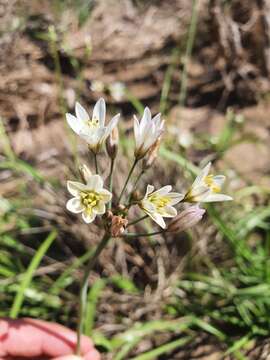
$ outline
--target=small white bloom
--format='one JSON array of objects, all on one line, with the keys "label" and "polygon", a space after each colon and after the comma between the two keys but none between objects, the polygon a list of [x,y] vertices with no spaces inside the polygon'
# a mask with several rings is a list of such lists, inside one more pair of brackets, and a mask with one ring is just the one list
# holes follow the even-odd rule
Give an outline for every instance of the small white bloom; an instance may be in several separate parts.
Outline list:
[{"label": "small white bloom", "polygon": [[117,125],[120,115],[119,113],[111,119],[107,126],[105,126],[106,106],[103,98],[100,98],[94,106],[92,118],[91,120],[89,116],[85,109],[76,101],[75,110],[76,116],[68,113],[66,116],[67,121],[72,130],[82,138],[88,143],[89,147],[93,152],[97,153],[113,129]]},{"label": "small white bloom", "polygon": [[67,186],[68,190],[74,197],[69,200],[66,205],[68,210],[74,213],[82,213],[82,218],[86,223],[90,223],[94,221],[97,215],[101,215],[105,213],[106,209],[105,204],[111,200],[112,194],[107,190],[103,188],[103,182],[102,178],[98,175],[92,175],[88,168],[84,173],[86,184],[74,181],[68,181]]},{"label": "small white bloom", "polygon": [[216,176],[209,174],[211,163],[209,162],[202,170],[193,183],[185,196],[185,201],[190,202],[212,202],[225,201],[234,200],[230,196],[220,193],[223,184],[225,180],[225,176],[221,175]]},{"label": "small white bloom", "polygon": [[134,116],[134,124],[135,146],[135,158],[139,159],[143,158],[148,151],[161,135],[163,131],[164,126],[164,122],[161,118],[161,114],[157,114],[152,120],[150,109],[146,107],[143,114],[141,121],[139,122],[136,116]]},{"label": "small white bloom", "polygon": [[154,192],[154,186],[148,184],[147,188],[146,193],[144,197],[139,204],[143,211],[148,215],[159,225],[164,229],[166,226],[163,217],[168,218],[172,218],[177,215],[177,211],[173,206],[180,202],[184,196],[181,194],[175,192],[171,192],[172,187],[169,185],[165,186],[158,190]]},{"label": "small white bloom", "polygon": [[124,84],[125,83],[119,82],[115,82],[109,85],[109,90],[111,95],[115,101],[119,102],[124,99],[126,88]]}]

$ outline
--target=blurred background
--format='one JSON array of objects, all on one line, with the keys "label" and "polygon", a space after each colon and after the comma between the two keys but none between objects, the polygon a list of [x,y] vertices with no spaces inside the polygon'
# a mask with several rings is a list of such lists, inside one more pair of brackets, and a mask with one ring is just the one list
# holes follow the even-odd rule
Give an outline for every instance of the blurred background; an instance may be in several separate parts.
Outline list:
[{"label": "blurred background", "polygon": [[[268,359],[270,354],[270,202],[270,4],[268,0],[39,0],[0,0],[0,300],[0,316],[30,316],[58,322],[75,329],[77,319],[79,282],[83,269],[100,237],[98,225],[88,226],[64,209],[67,198],[66,180],[78,178],[78,165],[84,162],[92,163],[85,145],[67,128],[65,112],[73,112],[76,99],[90,111],[98,97],[105,97],[109,114],[121,112],[120,132],[122,136],[115,183],[122,184],[133,154],[132,117],[134,113],[140,114],[147,104],[154,113],[161,111],[166,121],[167,134],[161,147],[159,159],[143,180],[157,186],[169,183],[184,192],[200,166],[212,160],[214,171],[228,176],[224,192],[235,197],[232,203],[207,206],[207,215],[196,228],[184,234],[133,239],[125,242],[115,238],[102,255],[91,277],[92,286],[89,294],[85,332],[93,338],[104,359],[122,360],[177,359]],[[147,221],[134,229],[140,232],[154,229],[153,223]],[[105,157],[100,159],[104,178],[109,174]]]}]

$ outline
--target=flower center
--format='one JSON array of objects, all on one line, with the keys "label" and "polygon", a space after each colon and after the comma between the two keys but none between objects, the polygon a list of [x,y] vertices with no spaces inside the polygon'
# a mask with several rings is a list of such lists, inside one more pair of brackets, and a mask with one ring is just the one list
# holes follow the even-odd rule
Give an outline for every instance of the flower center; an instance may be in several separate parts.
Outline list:
[{"label": "flower center", "polygon": [[220,186],[218,185],[217,184],[214,180],[214,176],[213,175],[209,175],[204,178],[204,180],[205,184],[209,187],[211,191],[215,193],[219,193],[221,190]]},{"label": "flower center", "polygon": [[99,126],[99,119],[95,117],[91,118],[93,119],[87,121],[87,125],[91,128],[98,128]]},{"label": "flower center", "polygon": [[80,196],[81,204],[85,207],[86,211],[90,213],[91,214],[94,207],[98,204],[101,199],[101,195],[97,193],[94,191],[82,191],[80,194]]},{"label": "flower center", "polygon": [[165,196],[154,195],[150,195],[149,197],[149,201],[156,207],[157,211],[162,209],[170,202],[170,198],[169,198]]}]

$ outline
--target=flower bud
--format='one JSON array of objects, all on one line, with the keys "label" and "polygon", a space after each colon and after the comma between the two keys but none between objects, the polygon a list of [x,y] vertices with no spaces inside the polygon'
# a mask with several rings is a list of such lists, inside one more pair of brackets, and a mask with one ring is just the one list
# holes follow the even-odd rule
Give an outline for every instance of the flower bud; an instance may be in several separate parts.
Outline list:
[{"label": "flower bud", "polygon": [[143,170],[147,170],[148,169],[152,166],[158,155],[159,148],[161,140],[161,135],[151,147],[146,155],[147,156],[143,159],[142,168]]},{"label": "flower bud", "polygon": [[85,184],[87,184],[87,183],[89,179],[92,175],[92,174],[89,168],[84,164],[79,167],[79,171],[82,179]]},{"label": "flower bud", "polygon": [[109,136],[106,141],[106,146],[107,152],[109,156],[111,159],[115,159],[117,154],[118,149],[119,135],[118,129],[117,126],[115,126]]},{"label": "flower bud", "polygon": [[178,233],[184,231],[198,223],[202,218],[205,212],[205,209],[201,209],[198,205],[194,205],[184,210],[180,213],[172,220],[168,226],[167,231],[169,232]]}]

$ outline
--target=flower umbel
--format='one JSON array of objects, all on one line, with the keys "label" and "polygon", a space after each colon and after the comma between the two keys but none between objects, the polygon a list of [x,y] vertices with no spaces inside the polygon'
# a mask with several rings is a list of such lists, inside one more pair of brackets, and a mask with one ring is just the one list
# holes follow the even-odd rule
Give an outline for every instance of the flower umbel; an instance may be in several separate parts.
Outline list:
[{"label": "flower umbel", "polygon": [[111,119],[107,126],[105,125],[106,107],[103,97],[96,102],[93,110],[93,114],[91,120],[85,109],[77,102],[75,106],[75,110],[76,116],[68,113],[66,114],[66,118],[68,123],[72,130],[87,142],[90,149],[95,153],[99,152],[101,147],[113,129],[117,125],[120,115],[119,113]]},{"label": "flower umbel", "polygon": [[227,201],[232,200],[232,197],[220,193],[223,184],[225,180],[225,175],[219,175],[215,176],[209,173],[211,165],[210,161],[202,170],[195,180],[186,194],[184,198],[185,202],[212,202]]},{"label": "flower umbel", "polygon": [[85,184],[79,182],[71,181],[67,181],[67,186],[68,190],[74,197],[67,202],[66,206],[68,210],[74,213],[82,213],[82,218],[86,223],[90,223],[94,221],[97,215],[101,215],[105,213],[106,210],[105,205],[107,203],[111,200],[112,194],[107,190],[103,188],[103,182],[102,178],[98,175],[91,175],[89,170],[83,174],[87,183]]},{"label": "flower umbel", "polygon": [[154,186],[148,184],[147,188],[146,193],[144,197],[139,204],[143,211],[148,215],[160,226],[164,229],[167,227],[163,218],[174,218],[177,214],[177,210],[173,206],[180,202],[184,197],[181,193],[171,192],[172,187],[169,185],[165,186],[158,190],[154,192]]},{"label": "flower umbel", "polygon": [[143,114],[141,121],[139,122],[136,116],[134,116],[134,125],[135,147],[135,158],[139,159],[143,158],[151,147],[158,139],[163,132],[164,124],[164,120],[161,120],[161,114],[157,114],[152,120],[150,109],[146,107]]}]

